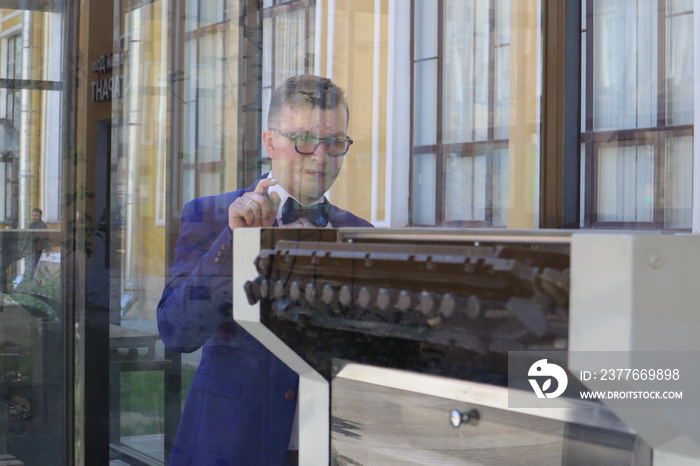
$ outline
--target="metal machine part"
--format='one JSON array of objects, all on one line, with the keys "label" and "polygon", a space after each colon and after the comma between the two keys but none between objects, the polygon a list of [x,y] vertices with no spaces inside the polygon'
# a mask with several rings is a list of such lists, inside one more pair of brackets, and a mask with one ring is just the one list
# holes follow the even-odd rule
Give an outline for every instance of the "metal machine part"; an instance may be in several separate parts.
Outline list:
[{"label": "metal machine part", "polygon": [[[505,384],[507,351],[534,349],[565,350],[567,346],[569,269],[568,245],[555,241],[482,243],[479,239],[456,237],[454,242],[431,242],[410,244],[301,241],[279,240],[270,248],[262,249],[254,262],[259,276],[244,285],[249,304],[261,303],[264,322],[329,380],[330,376],[329,360],[334,357],[470,380],[489,379],[491,383]],[[301,330],[313,329],[314,338]]]},{"label": "metal machine part", "polygon": [[[588,274],[596,274],[589,259],[583,268],[572,261],[572,247],[578,256],[595,253],[593,249],[608,240],[604,237],[577,245],[577,234],[563,231],[385,230],[360,229],[320,230],[251,229],[234,232],[234,318],[300,375],[300,464],[374,464],[390,461],[392,455],[407,464],[464,463],[506,465],[527,457],[535,464],[652,464],[651,442],[639,436],[635,421],[599,402],[584,402],[585,409],[513,409],[504,400],[508,375],[508,351],[535,350],[558,351],[565,360],[574,340],[578,349],[587,346],[585,326],[574,329],[571,322],[587,322],[584,308],[571,309],[570,296],[580,300],[597,290],[584,286]],[[570,411],[589,413],[571,418]],[[659,269],[659,260],[648,263]]]},{"label": "metal machine part", "polygon": [[[573,236],[571,260],[575,277],[570,293],[569,366],[571,370],[578,371],[581,356],[590,351],[623,352],[627,354],[639,354],[645,352],[674,352],[678,357],[676,364],[684,365],[688,371],[697,373],[697,355],[700,350],[700,313],[698,307],[700,291],[696,281],[700,275],[700,235],[614,232],[597,234],[586,232]],[[654,464],[700,465],[700,400],[694,400],[696,405],[683,409],[646,407],[642,409],[627,409],[611,406],[611,410],[633,428],[654,450]],[[598,390],[600,381],[593,380],[586,383],[591,390]],[[638,388],[638,383],[631,380],[630,389]],[[684,377],[685,384],[692,384],[688,377]]]},{"label": "metal machine part", "polygon": [[[602,406],[590,403],[587,410],[576,409],[585,403],[571,401],[569,408],[561,410],[514,410],[508,408],[507,389],[435,376],[340,361],[336,361],[331,387],[331,433],[332,465],[381,464],[570,465],[603,464],[613,466],[647,466],[651,464],[651,449]],[[570,413],[589,414],[585,417],[572,417]]]}]

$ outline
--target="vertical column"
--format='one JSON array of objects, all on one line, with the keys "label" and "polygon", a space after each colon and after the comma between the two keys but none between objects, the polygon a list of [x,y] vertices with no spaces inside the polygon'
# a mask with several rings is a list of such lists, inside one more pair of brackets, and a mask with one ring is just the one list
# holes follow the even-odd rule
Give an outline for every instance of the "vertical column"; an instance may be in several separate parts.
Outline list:
[{"label": "vertical column", "polygon": [[75,271],[66,277],[74,295],[75,326],[83,331],[83,337],[79,335],[76,350],[76,384],[74,396],[80,412],[76,414],[75,425],[77,429],[75,443],[80,445],[80,461],[76,460],[75,464],[107,464],[109,460],[110,413],[108,396],[110,392],[109,349],[109,325],[110,321],[109,294],[103,291],[109,289],[109,246],[106,239],[91,233],[97,230],[97,222],[104,216],[109,219],[109,190],[105,185],[110,180],[109,171],[110,163],[96,155],[109,143],[104,140],[111,124],[112,110],[111,100],[99,101],[93,95],[93,84],[105,78],[90,68],[92,64],[113,51],[114,1],[108,0],[97,5],[92,1],[80,6],[78,50],[78,81],[75,106],[77,126],[75,158],[73,169],[77,172],[75,182],[66,185],[68,194],[74,196],[75,216],[68,221],[75,234],[76,257],[69,259],[75,263]]},{"label": "vertical column", "polygon": [[538,128],[538,67],[541,62],[540,55],[538,21],[538,0],[520,0],[512,3],[511,23],[510,84],[511,100],[510,104],[509,157],[509,179],[507,228],[532,228],[536,226],[536,213],[539,145]]},{"label": "vertical column", "polygon": [[261,98],[262,92],[260,74],[262,67],[262,20],[260,16],[260,2],[256,0],[240,0],[239,35],[239,88],[238,101],[239,123],[238,144],[240,157],[238,163],[238,171],[239,175],[238,186],[249,186],[259,177],[261,121]]},{"label": "vertical column", "polygon": [[[17,228],[26,228],[30,217],[31,205],[30,181],[32,174],[31,166],[32,146],[32,113],[31,109],[32,91],[23,87],[20,92],[19,157],[18,223]],[[33,21],[34,11],[24,11],[22,14],[21,51],[22,60],[20,78],[24,80],[32,80]]]},{"label": "vertical column", "polygon": [[539,226],[549,228],[578,228],[580,221],[580,127],[581,109],[580,104],[581,82],[581,0],[568,0],[564,2],[544,2],[543,22],[543,74],[542,143],[540,177]]}]

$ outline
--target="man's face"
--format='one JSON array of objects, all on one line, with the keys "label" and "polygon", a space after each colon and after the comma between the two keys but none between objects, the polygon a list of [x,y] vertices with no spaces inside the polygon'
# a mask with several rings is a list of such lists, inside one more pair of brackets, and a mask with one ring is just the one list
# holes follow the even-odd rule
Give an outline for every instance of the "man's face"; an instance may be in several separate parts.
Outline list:
[{"label": "man's face", "polygon": [[41,214],[38,212],[34,212],[33,210],[32,215],[32,222],[37,222],[41,220]]},{"label": "man's face", "polygon": [[[272,173],[282,187],[303,204],[310,204],[323,196],[333,184],[341,169],[344,157],[327,155],[326,144],[320,144],[311,155],[302,155],[296,151],[294,141],[280,134],[267,130],[263,134],[263,139],[272,162]],[[346,108],[340,104],[337,108],[328,110],[307,107],[295,108],[287,106],[283,108],[276,130],[292,135],[310,135],[322,138],[337,137],[342,138],[346,137],[347,123]]]}]

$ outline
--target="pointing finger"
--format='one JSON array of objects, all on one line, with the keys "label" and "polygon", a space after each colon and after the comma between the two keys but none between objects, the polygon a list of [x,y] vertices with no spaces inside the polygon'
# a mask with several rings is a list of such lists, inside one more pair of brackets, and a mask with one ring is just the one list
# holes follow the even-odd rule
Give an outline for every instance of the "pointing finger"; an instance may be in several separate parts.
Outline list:
[{"label": "pointing finger", "polygon": [[275,192],[271,192],[267,200],[268,202],[268,207],[265,212],[263,216],[263,226],[270,226],[274,223],[281,201],[279,194]]},{"label": "pointing finger", "polygon": [[259,181],[254,191],[257,194],[263,195],[267,195],[267,189],[271,186],[277,185],[278,181],[274,178],[265,178]]}]

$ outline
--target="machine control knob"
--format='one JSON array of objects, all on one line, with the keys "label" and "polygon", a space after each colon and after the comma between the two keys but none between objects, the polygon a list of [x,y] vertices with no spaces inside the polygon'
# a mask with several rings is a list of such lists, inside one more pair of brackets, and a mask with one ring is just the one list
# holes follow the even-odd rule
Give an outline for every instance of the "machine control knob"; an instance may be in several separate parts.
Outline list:
[{"label": "machine control knob", "polygon": [[441,315],[447,318],[451,317],[455,311],[456,305],[455,298],[449,293],[445,293],[442,298],[439,311]]},{"label": "machine control knob", "polygon": [[303,298],[303,289],[301,285],[298,281],[293,281],[290,286],[290,295],[293,300],[297,301],[301,301]]},{"label": "machine control knob", "polygon": [[261,298],[264,299],[269,299],[270,295],[270,284],[268,280],[264,278],[263,278],[260,283],[260,290]]},{"label": "machine control knob", "polygon": [[244,285],[244,291],[246,295],[249,305],[253,305],[259,301],[260,297],[260,292],[259,285],[254,281],[246,281]]},{"label": "machine control knob", "polygon": [[407,290],[402,290],[399,294],[396,301],[395,308],[403,312],[411,311],[412,306],[412,302],[411,293]]},{"label": "machine control knob", "polygon": [[477,318],[481,314],[482,310],[482,306],[480,300],[476,296],[472,295],[467,298],[465,307],[464,309],[466,314],[469,318],[473,320]]},{"label": "machine control knob", "polygon": [[346,284],[341,287],[339,294],[339,299],[340,303],[344,306],[350,306],[352,303],[352,287]]},{"label": "machine control knob", "polygon": [[455,409],[450,412],[449,421],[452,427],[458,428],[463,424],[468,424],[477,425],[480,418],[479,412],[475,409],[472,409],[467,412],[462,412],[456,409]]},{"label": "machine control knob", "polygon": [[428,291],[423,291],[420,296],[419,305],[420,312],[426,316],[430,316],[434,312],[435,306],[435,301],[432,293]]},{"label": "machine control knob", "polygon": [[314,304],[315,301],[317,297],[316,292],[316,286],[312,283],[308,283],[305,288],[305,296],[309,304]]},{"label": "machine control knob", "polygon": [[284,281],[280,280],[275,281],[274,290],[274,294],[275,298],[280,299],[284,298],[285,285]]},{"label": "machine control knob", "polygon": [[391,291],[385,288],[380,288],[377,293],[376,306],[382,311],[387,311],[392,300]]},{"label": "machine control knob", "polygon": [[336,292],[334,288],[331,284],[325,284],[322,290],[322,301],[327,305],[332,305],[335,301],[336,296]]},{"label": "machine control knob", "polygon": [[361,308],[368,311],[372,303],[372,291],[370,287],[364,286],[360,288],[358,294],[357,303]]}]

